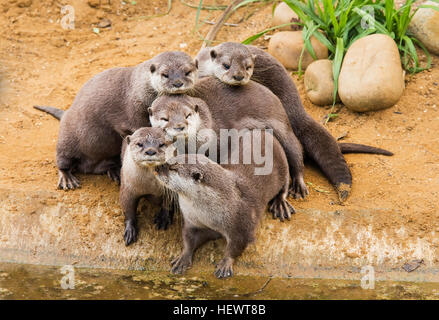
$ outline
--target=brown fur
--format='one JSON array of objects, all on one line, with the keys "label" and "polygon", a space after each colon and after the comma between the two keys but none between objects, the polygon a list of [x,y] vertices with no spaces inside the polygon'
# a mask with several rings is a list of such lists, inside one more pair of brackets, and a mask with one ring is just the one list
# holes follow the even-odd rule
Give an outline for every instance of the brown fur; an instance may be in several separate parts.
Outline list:
[{"label": "brown fur", "polygon": [[98,174],[107,173],[115,180],[119,181],[120,157],[122,137],[133,133],[136,129],[150,125],[147,109],[159,93],[180,93],[192,87],[196,77],[196,67],[189,55],[179,52],[166,52],[134,67],[116,68],[107,70],[95,76],[86,83],[78,93],[71,107],[62,115],[57,146],[57,164],[60,176],[58,187],[62,189],[73,189],[79,186],[79,180],[73,176],[73,172]]},{"label": "brown fur", "polygon": [[[251,81],[245,86],[231,87],[212,77],[208,77],[200,80],[188,94],[196,98],[202,99],[204,103],[193,101],[187,96],[163,96],[157,99],[151,109],[152,117],[156,117],[163,112],[170,112],[169,106],[177,102],[190,106],[198,105],[200,117],[205,128],[209,120],[202,116],[210,113],[212,125],[211,129],[215,131],[219,138],[219,129],[273,129],[274,134],[284,149],[290,166],[290,172],[292,179],[292,193],[294,197],[305,197],[308,193],[303,177],[304,170],[302,148],[289,124],[288,118],[277,97],[271,93],[268,89],[261,85]],[[203,111],[207,106],[210,112]]]},{"label": "brown fur", "polygon": [[[120,203],[125,216],[125,230],[124,237],[126,246],[137,240],[137,231],[136,216],[138,201],[143,197],[147,197],[148,201],[161,206],[161,210],[156,216],[163,222],[156,227],[166,229],[168,224],[172,222],[173,211],[165,196],[167,192],[160,182],[154,176],[154,167],[166,163],[166,153],[171,142],[166,136],[165,132],[159,128],[152,128],[148,127],[136,130],[132,135],[125,138],[123,144],[121,158],[122,158],[120,198]],[[163,217],[168,218],[167,222]]]},{"label": "brown fur", "polygon": [[[254,239],[256,227],[268,203],[270,203],[270,211],[281,219],[288,218],[294,209],[286,200],[289,184],[288,163],[282,148],[275,138],[273,138],[273,169],[269,175],[254,175],[255,164],[236,164],[220,165],[207,159],[204,155],[183,155],[175,158],[186,162],[157,167],[158,177],[169,188],[178,194],[180,207],[184,218],[183,235],[184,248],[180,256],[172,262],[172,272],[181,274],[192,265],[192,257],[195,250],[204,243],[223,236],[227,242],[224,257],[216,267],[215,275],[220,278],[228,277],[233,275],[233,263],[236,259]],[[240,154],[242,158],[243,143],[241,138],[240,145]],[[270,133],[266,133],[261,136],[263,147],[265,137]],[[193,164],[187,163],[191,159]],[[263,149],[265,153],[270,151]]]},{"label": "brown fur", "polygon": [[[382,149],[357,144],[339,145],[326,129],[307,114],[303,106],[295,85],[285,68],[273,57],[264,51],[253,46],[247,46],[237,43],[226,42],[215,47],[202,49],[196,59],[199,66],[200,76],[214,75],[230,85],[240,85],[234,75],[247,74],[240,84],[245,84],[246,79],[251,71],[251,79],[262,84],[271,90],[280,100],[288,116],[290,123],[306,154],[316,162],[337,190],[341,201],[347,200],[352,184],[352,177],[342,153],[367,153],[392,155],[392,153]],[[226,70],[215,69],[210,65],[213,60],[218,66],[225,65],[231,67]],[[248,69],[253,63],[253,68]]]}]

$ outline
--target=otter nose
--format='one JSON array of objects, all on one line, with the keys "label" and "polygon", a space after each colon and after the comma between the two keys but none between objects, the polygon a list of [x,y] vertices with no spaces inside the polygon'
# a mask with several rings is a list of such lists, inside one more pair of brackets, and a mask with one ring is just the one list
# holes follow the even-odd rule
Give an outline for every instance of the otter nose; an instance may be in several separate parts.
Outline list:
[{"label": "otter nose", "polygon": [[173,81],[173,86],[177,88],[179,88],[183,86],[183,82],[179,81],[175,81],[174,83]]},{"label": "otter nose", "polygon": [[152,149],[149,149],[145,151],[145,154],[149,156],[152,156],[156,154],[157,153],[156,151]]},{"label": "otter nose", "polygon": [[244,78],[244,76],[240,75],[234,75],[233,78],[234,80],[239,81],[243,80]]}]

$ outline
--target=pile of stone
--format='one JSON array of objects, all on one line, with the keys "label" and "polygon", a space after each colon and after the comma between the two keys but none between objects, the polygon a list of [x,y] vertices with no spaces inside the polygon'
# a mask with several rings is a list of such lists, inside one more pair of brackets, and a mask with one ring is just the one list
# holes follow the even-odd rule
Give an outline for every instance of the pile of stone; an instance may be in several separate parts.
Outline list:
[{"label": "pile of stone", "polygon": [[[337,101],[340,101],[350,109],[357,112],[374,111],[391,107],[396,104],[402,95],[405,87],[405,73],[402,67],[398,47],[392,38],[383,34],[373,34],[355,41],[350,47],[345,55],[340,74]],[[304,82],[308,97],[315,105],[330,105],[333,101],[334,86],[332,61],[328,60],[328,49],[315,38],[311,38],[311,43],[317,57],[316,62],[306,49],[302,58],[301,68],[305,71]],[[300,56],[304,46],[302,32],[293,25],[293,27],[284,27],[281,31],[274,34],[270,40],[268,48],[268,52],[280,61],[287,69],[298,70]],[[439,12],[429,8],[421,8],[416,13],[410,25],[410,30],[427,48],[431,53],[439,54]],[[276,7],[273,18],[273,26],[298,21],[297,15],[283,2]],[[426,2],[425,4],[439,6],[436,2]]]}]

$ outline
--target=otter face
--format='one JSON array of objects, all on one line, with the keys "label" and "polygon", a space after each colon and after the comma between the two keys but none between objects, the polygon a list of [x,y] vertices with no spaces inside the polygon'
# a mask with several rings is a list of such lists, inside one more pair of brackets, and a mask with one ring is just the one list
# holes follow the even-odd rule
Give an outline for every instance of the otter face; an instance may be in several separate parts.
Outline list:
[{"label": "otter face", "polygon": [[198,78],[198,73],[197,66],[190,56],[182,52],[165,52],[152,59],[149,72],[151,73],[151,84],[155,91],[156,91],[160,94],[175,94],[187,92],[188,90],[192,89]]},{"label": "otter face", "polygon": [[160,165],[166,162],[168,152],[172,148],[167,148],[173,143],[166,135],[164,131],[158,128],[147,128],[141,128],[135,131],[132,135],[125,138],[128,145],[130,155],[136,164],[143,167],[151,167]]},{"label": "otter face", "polygon": [[230,85],[244,85],[248,83],[253,74],[254,66],[254,57],[245,45],[237,43],[224,43],[211,49],[210,56],[213,64],[212,69],[215,77],[216,77],[223,82]]},{"label": "otter face", "polygon": [[171,96],[161,96],[155,100],[150,108],[148,109],[150,117],[151,126],[154,127],[162,128],[171,139],[174,139],[178,137],[184,137],[186,138],[197,133],[200,127],[200,122],[199,107],[192,98],[188,97]]},{"label": "otter face", "polygon": [[207,158],[201,155],[189,154],[178,156],[172,159],[172,164],[168,163],[155,168],[157,178],[165,184],[170,189],[178,193],[187,194],[203,194],[209,186],[212,176],[207,167],[211,165]]}]

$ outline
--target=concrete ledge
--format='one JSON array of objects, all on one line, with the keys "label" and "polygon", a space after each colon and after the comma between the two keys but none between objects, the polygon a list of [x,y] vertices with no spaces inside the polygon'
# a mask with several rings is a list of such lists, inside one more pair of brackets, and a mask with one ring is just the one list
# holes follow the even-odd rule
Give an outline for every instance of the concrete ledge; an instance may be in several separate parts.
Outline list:
[{"label": "concrete ledge", "polygon": [[[96,184],[73,192],[51,191],[32,191],[0,189],[0,262],[9,262],[54,265],[74,264],[81,267],[151,270],[168,270],[171,258],[179,253],[181,246],[180,217],[168,231],[156,231],[152,223],[154,208],[143,202],[138,210],[142,212],[139,217],[140,235],[138,242],[126,248],[122,240],[123,229],[123,215],[118,204],[118,188],[101,177],[91,177],[98,180]],[[422,238],[410,233],[410,229],[405,227],[399,212],[386,209],[374,208],[366,210],[338,206],[338,210],[330,211],[296,207],[298,212],[291,221],[283,223],[271,219],[268,212],[261,223],[255,245],[251,245],[237,263],[236,272],[241,274],[304,277],[359,279],[361,267],[369,265],[374,266],[377,280],[439,281],[438,267],[434,264],[438,253],[439,240],[434,231],[424,234]],[[214,262],[220,260],[225,241],[219,240],[206,245],[196,253],[192,272],[213,270]],[[413,259],[424,259],[424,265],[414,272],[408,273],[402,270],[401,265]],[[392,223],[388,224],[390,214]]]}]

